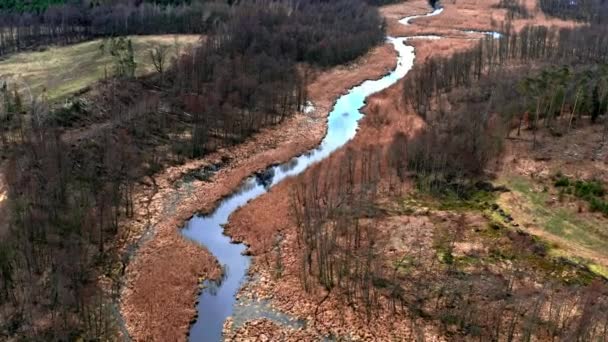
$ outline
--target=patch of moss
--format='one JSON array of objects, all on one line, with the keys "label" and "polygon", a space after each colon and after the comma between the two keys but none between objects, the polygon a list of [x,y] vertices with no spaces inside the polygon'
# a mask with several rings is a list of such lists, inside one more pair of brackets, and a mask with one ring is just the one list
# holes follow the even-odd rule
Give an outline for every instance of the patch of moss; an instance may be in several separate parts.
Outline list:
[{"label": "patch of moss", "polygon": [[433,194],[423,191],[419,191],[413,194],[411,199],[406,203],[413,207],[429,207],[437,210],[454,211],[484,210],[489,208],[492,204],[496,202],[497,196],[496,192],[491,192],[484,190],[471,191],[467,199],[450,192],[439,194]]},{"label": "patch of moss", "polygon": [[408,255],[405,255],[402,259],[394,261],[390,266],[395,270],[398,275],[403,276],[407,275],[415,268],[416,264],[413,257]]},{"label": "patch of moss", "polygon": [[465,268],[471,266],[475,266],[480,264],[483,263],[483,259],[468,255],[464,255],[464,256],[454,258],[454,262],[458,267]]}]

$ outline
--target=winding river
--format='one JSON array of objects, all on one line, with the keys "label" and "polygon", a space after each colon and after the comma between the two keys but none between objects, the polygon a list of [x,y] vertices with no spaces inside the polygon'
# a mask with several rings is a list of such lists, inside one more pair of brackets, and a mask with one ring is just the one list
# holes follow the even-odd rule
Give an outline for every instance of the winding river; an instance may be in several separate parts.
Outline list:
[{"label": "winding river", "polygon": [[[393,45],[398,54],[397,65],[394,70],[379,80],[368,80],[353,88],[349,92],[338,99],[328,117],[328,128],[326,136],[318,147],[281,165],[271,167],[263,172],[247,178],[234,193],[222,201],[213,213],[203,216],[196,216],[189,221],[183,230],[185,236],[205,246],[217,259],[224,268],[224,278],[219,282],[207,281],[200,285],[203,287],[197,305],[198,319],[191,327],[189,341],[220,341],[224,322],[228,317],[232,315],[237,293],[246,277],[250,262],[250,257],[244,255],[247,246],[240,244],[234,244],[228,236],[224,235],[224,227],[232,213],[249,201],[262,195],[286,178],[300,174],[310,166],[326,158],[332,153],[344,145],[356,135],[359,120],[364,116],[360,111],[364,106],[367,97],[389,87],[405,76],[413,66],[415,56],[414,47],[404,44],[409,39],[439,39],[439,36],[417,36],[409,37],[387,38],[388,42]],[[399,22],[409,26],[411,21],[419,17],[439,15],[444,9],[439,8],[427,14],[407,17]]]}]

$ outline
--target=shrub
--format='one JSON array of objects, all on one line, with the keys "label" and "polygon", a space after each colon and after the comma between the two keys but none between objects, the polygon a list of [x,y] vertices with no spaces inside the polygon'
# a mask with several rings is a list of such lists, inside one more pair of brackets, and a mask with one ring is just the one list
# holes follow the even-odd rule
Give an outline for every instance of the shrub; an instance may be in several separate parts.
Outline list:
[{"label": "shrub", "polygon": [[595,196],[600,197],[604,196],[605,192],[604,188],[600,182],[595,180],[587,181],[579,181],[581,180],[575,182],[574,186],[575,188],[575,194],[578,198],[589,199]]},{"label": "shrub", "polygon": [[557,187],[567,187],[570,185],[570,181],[567,177],[563,176],[558,176],[554,184]]},{"label": "shrub", "polygon": [[608,202],[596,197],[592,197],[589,201],[590,206],[590,210],[594,212],[600,212],[606,215],[608,215]]}]

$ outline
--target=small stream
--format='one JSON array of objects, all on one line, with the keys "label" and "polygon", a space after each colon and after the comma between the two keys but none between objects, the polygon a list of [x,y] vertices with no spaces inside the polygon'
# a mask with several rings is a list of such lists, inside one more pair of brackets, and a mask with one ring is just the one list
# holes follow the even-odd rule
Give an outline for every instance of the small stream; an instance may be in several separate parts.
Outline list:
[{"label": "small stream", "polygon": [[[224,322],[233,313],[236,300],[236,295],[246,278],[251,259],[244,255],[247,246],[239,243],[235,245],[228,236],[224,235],[224,227],[232,213],[252,200],[268,192],[270,188],[287,178],[300,174],[310,166],[326,158],[332,153],[344,145],[356,135],[359,121],[364,115],[359,111],[364,107],[366,97],[389,87],[405,76],[413,66],[415,56],[413,47],[404,44],[407,40],[416,38],[429,39],[439,39],[439,36],[418,36],[412,37],[386,38],[393,45],[398,54],[396,69],[379,80],[368,80],[353,88],[349,92],[338,99],[328,117],[328,128],[326,136],[318,147],[281,165],[270,167],[263,172],[251,176],[231,195],[223,200],[212,214],[196,216],[189,221],[183,230],[183,235],[206,247],[217,259],[224,269],[224,277],[219,281],[205,281],[197,305],[198,316],[196,322],[191,326],[189,341],[220,341]],[[432,12],[424,15],[406,17],[399,22],[408,26],[412,20],[420,17],[439,15],[443,9],[436,9]]]}]

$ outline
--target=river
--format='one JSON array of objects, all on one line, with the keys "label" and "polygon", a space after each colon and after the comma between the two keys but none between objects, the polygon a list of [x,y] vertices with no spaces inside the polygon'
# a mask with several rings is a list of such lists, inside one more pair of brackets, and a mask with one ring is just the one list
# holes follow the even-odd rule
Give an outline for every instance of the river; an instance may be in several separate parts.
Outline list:
[{"label": "river", "polygon": [[[231,195],[223,200],[212,214],[192,218],[183,229],[183,235],[206,247],[217,259],[224,268],[224,277],[220,282],[205,281],[197,305],[198,318],[191,327],[189,341],[220,341],[225,320],[232,315],[237,293],[247,277],[247,271],[251,262],[250,257],[243,254],[246,249],[246,245],[232,243],[230,237],[224,235],[224,225],[228,223],[230,215],[249,201],[262,195],[286,178],[295,176],[303,172],[310,166],[324,159],[356,136],[359,121],[363,116],[361,110],[364,106],[366,98],[393,85],[407,74],[413,66],[415,56],[414,47],[404,44],[411,39],[439,39],[439,36],[417,36],[413,37],[388,37],[387,42],[393,45],[398,55],[396,67],[392,72],[377,80],[368,80],[353,88],[349,92],[338,99],[328,117],[328,127],[326,135],[318,147],[281,165],[274,166],[245,180],[241,186]],[[409,16],[399,21],[404,25],[410,25],[412,20],[422,17],[440,15],[444,9],[440,8],[423,15]]]}]

